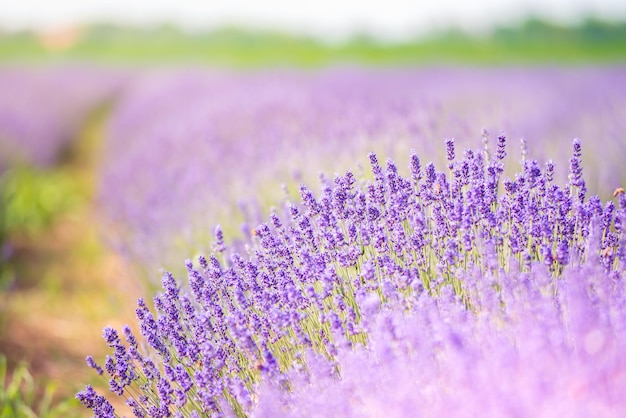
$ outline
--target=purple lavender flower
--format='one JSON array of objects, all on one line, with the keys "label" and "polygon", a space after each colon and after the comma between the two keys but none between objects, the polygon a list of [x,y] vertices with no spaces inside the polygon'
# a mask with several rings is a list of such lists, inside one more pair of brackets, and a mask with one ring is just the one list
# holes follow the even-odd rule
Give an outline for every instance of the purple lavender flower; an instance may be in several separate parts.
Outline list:
[{"label": "purple lavender flower", "polygon": [[553,161],[549,159],[546,163],[546,173],[545,171],[546,180],[549,184],[553,181],[554,177],[554,172],[555,166]]},{"label": "purple lavender flower", "polygon": [[497,140],[498,140],[496,152],[496,157],[498,160],[502,160],[505,158],[506,154],[506,138],[503,132],[498,136]]},{"label": "purple lavender flower", "polygon": [[454,140],[453,138],[449,138],[445,140],[446,146],[446,157],[448,161],[450,167],[450,163],[454,160],[455,157]]},{"label": "purple lavender flower", "polygon": [[570,174],[569,176],[571,186],[582,186],[582,172],[581,149],[581,140],[577,138],[573,140],[573,154],[570,160]]},{"label": "purple lavender flower", "polygon": [[110,418],[116,415],[113,407],[106,399],[106,398],[96,393],[92,386],[87,385],[86,390],[76,393],[76,398],[85,406],[93,411],[95,417],[100,418]]},{"label": "purple lavender flower", "polygon": [[224,244],[224,237],[223,232],[220,226],[218,224],[215,228],[215,236],[214,251],[218,253],[223,253],[226,249],[225,245]]},{"label": "purple lavender flower", "polygon": [[570,259],[569,248],[567,240],[563,239],[564,240],[561,240],[557,246],[556,253],[556,261],[563,266],[567,265],[568,264]]},{"label": "purple lavender flower", "polygon": [[99,375],[102,375],[103,374],[103,370],[95,361],[92,356],[87,356],[86,359],[86,361],[89,367],[93,368]]},{"label": "purple lavender flower", "polygon": [[417,155],[415,150],[411,150],[410,163],[410,167],[412,179],[414,184],[417,185],[418,183],[421,179],[422,178],[421,165],[418,155]]}]

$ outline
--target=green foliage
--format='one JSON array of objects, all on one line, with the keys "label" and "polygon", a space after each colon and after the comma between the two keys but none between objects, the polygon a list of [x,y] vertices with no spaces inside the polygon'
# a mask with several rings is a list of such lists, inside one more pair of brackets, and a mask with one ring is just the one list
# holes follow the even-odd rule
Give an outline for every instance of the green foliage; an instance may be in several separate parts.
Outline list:
[{"label": "green foliage", "polygon": [[496,28],[487,36],[475,36],[453,28],[424,38],[411,39],[404,42],[382,42],[365,34],[359,34],[345,41],[331,44],[309,37],[271,31],[228,27],[190,34],[168,25],[142,29],[109,25],[95,25],[85,29],[74,44],[65,49],[46,51],[36,34],[25,32],[14,34],[0,34],[0,62],[7,61],[41,62],[45,60],[87,60],[109,63],[194,63],[241,68],[272,66],[287,66],[316,67],[343,62],[372,65],[435,64],[473,64],[478,65],[518,63],[559,63],[626,62],[626,23],[612,23],[590,18],[575,26],[565,26],[531,17],[518,26]]},{"label": "green foliage", "polygon": [[0,224],[0,228],[6,234],[18,231],[28,233],[36,233],[50,224],[56,215],[74,206],[78,197],[75,183],[66,173],[56,170],[44,170],[23,166],[9,169],[0,176]]},{"label": "green foliage", "polygon": [[32,417],[46,418],[65,417],[70,416],[71,409],[78,404],[74,399],[58,402],[54,402],[53,398],[55,390],[54,384],[47,384],[43,387],[36,383],[25,364],[21,364],[16,367],[11,376],[8,375],[7,358],[0,354],[0,418],[28,418]]},{"label": "green foliage", "polygon": [[68,173],[59,170],[49,169],[41,169],[25,166],[15,166],[0,174],[0,289],[4,288],[12,283],[15,278],[15,266],[12,260],[12,254],[11,237],[17,234],[34,236],[50,225],[59,214],[75,206],[80,196],[77,183]]}]

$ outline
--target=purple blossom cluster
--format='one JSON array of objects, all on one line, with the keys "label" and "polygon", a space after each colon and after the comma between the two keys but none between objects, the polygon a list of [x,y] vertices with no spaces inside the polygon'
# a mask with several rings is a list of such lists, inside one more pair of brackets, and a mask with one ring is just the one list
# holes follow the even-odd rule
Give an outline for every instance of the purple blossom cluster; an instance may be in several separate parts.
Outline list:
[{"label": "purple blossom cluster", "polygon": [[25,163],[46,166],[54,164],[64,149],[74,137],[90,111],[112,97],[121,86],[125,78],[120,72],[89,67],[62,67],[28,68],[7,67],[0,69],[0,143],[0,172],[12,165]]},{"label": "purple blossom cluster", "polygon": [[[588,195],[581,169],[581,141],[574,140],[568,183],[561,187],[553,181],[555,162],[541,164],[525,155],[519,172],[509,179],[505,171],[506,137],[500,134],[494,153],[486,140],[485,149],[457,152],[455,141],[446,140],[447,169],[439,172],[432,162],[423,166],[417,153],[410,153],[409,176],[403,176],[391,159],[382,165],[374,152],[369,154],[372,176],[356,176],[351,172],[322,179],[320,194],[300,185],[300,202],[288,202],[252,231],[243,251],[225,241],[221,227],[215,228],[213,253],[185,263],[188,281],[181,285],[167,271],[162,278],[163,291],[154,298],[154,314],[143,299],[136,309],[143,346],[127,326],[123,330],[125,342],[112,327],[104,330],[104,339],[113,352],[101,367],[90,357],[86,362],[100,374],[108,374],[111,392],[124,398],[136,417],[355,415],[434,416],[526,416],[530,415],[618,416],[626,405],[620,395],[626,388],[626,363],[620,354],[626,347],[626,233],[626,196],[620,188],[615,193],[617,204]],[[110,416],[110,405],[89,387],[76,396],[98,416]]]},{"label": "purple blossom cluster", "polygon": [[[436,164],[447,164],[448,156],[432,138],[456,138],[457,148],[473,147],[481,126],[502,129],[517,143],[521,137],[543,145],[534,147],[537,158],[565,158],[570,155],[570,140],[577,135],[591,145],[602,139],[602,146],[585,155],[585,165],[596,167],[586,174],[587,185],[606,198],[612,193],[611,186],[624,179],[623,166],[626,96],[617,86],[626,84],[625,68],[561,69],[540,68],[528,69],[420,69],[370,70],[346,68],[313,72],[277,71],[231,74],[203,71],[165,71],[139,76],[112,112],[101,179],[100,207],[109,220],[106,230],[119,250],[151,272],[164,265],[179,274],[179,260],[209,247],[205,234],[218,219],[229,236],[237,235],[244,217],[253,218],[252,226],[266,218],[269,208],[267,203],[282,199],[281,184],[292,190],[301,182],[313,183],[319,172],[342,172],[353,165],[354,157],[372,150],[404,164],[412,147],[421,155],[429,155]],[[567,165],[553,171],[554,181],[566,181]],[[514,152],[504,158],[512,168],[520,153]]]},{"label": "purple blossom cluster", "polygon": [[267,378],[259,391],[259,404],[252,415],[262,417],[344,416],[349,417],[529,417],[620,417],[626,409],[626,401],[622,395],[626,385],[626,363],[622,353],[626,350],[624,296],[624,276],[610,278],[604,270],[589,263],[583,266],[570,266],[556,282],[544,266],[536,264],[530,272],[484,273],[478,269],[463,272],[464,285],[470,294],[471,311],[458,301],[451,289],[444,289],[436,299],[425,293],[416,298],[408,309],[385,309],[367,324],[369,337],[366,349],[342,349],[335,359],[341,365],[340,378],[330,373],[328,361],[312,352],[306,356],[307,371],[289,373],[290,390],[286,391]]}]

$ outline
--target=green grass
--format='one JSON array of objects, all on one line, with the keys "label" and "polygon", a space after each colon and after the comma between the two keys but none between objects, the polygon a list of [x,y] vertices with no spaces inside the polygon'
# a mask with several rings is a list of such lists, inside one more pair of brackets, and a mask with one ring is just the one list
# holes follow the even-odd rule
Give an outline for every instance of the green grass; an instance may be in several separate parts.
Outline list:
[{"label": "green grass", "polygon": [[47,169],[42,169],[26,166],[16,166],[9,169],[0,175],[0,290],[12,285],[15,278],[15,267],[10,257],[11,247],[10,240],[17,235],[36,236],[49,227],[58,215],[69,210],[77,204],[80,198],[76,185],[70,174],[53,168]]},{"label": "green grass", "polygon": [[24,417],[31,418],[51,418],[73,416],[78,404],[76,400],[55,401],[54,396],[56,388],[52,383],[43,384],[34,380],[25,363],[19,363],[12,373],[8,373],[7,358],[0,354],[0,418],[20,418]]},{"label": "green grass", "polygon": [[377,65],[456,64],[480,65],[554,63],[563,64],[607,63],[626,62],[626,23],[611,23],[590,19],[576,26],[562,26],[532,18],[515,28],[497,28],[490,35],[479,37],[452,30],[402,42],[385,43],[364,35],[358,36],[340,43],[332,44],[308,37],[270,31],[234,28],[224,28],[192,34],[185,33],[169,26],[159,26],[149,29],[137,29],[107,25],[95,25],[84,30],[76,43],[64,50],[46,51],[35,34],[27,32],[0,35],[0,63],[31,62],[60,62],[82,60],[104,63],[145,65],[159,63],[186,64],[208,64],[219,66],[241,68],[253,68],[269,66],[296,66],[313,68],[339,63]]},{"label": "green grass", "polygon": [[31,234],[35,234],[50,224],[55,215],[74,206],[78,198],[76,187],[69,174],[53,169],[41,169],[25,166],[11,168],[0,176],[0,200],[2,207],[2,219],[1,223],[7,232],[22,231]]}]

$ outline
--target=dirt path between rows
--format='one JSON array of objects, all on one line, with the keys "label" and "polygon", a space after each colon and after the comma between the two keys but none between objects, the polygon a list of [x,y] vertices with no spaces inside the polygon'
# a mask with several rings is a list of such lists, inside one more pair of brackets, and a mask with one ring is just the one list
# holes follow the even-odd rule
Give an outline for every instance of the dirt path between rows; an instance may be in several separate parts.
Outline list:
[{"label": "dirt path between rows", "polygon": [[[95,387],[106,388],[106,382],[86,366],[84,359],[88,353],[101,360],[108,351],[102,339],[102,328],[108,324],[117,328],[127,323],[133,325],[136,299],[144,293],[131,268],[103,245],[98,229],[99,222],[95,202],[98,159],[107,113],[106,109],[99,109],[89,118],[67,156],[56,170],[65,171],[76,183],[80,202],[71,210],[58,216],[50,227],[35,235],[11,236],[16,273],[14,289],[0,293],[0,354],[7,356],[10,367],[24,360],[30,364],[30,371],[39,383],[52,382],[57,386],[57,399],[72,397],[89,382]],[[76,410],[77,414],[88,416],[87,410]]]}]

